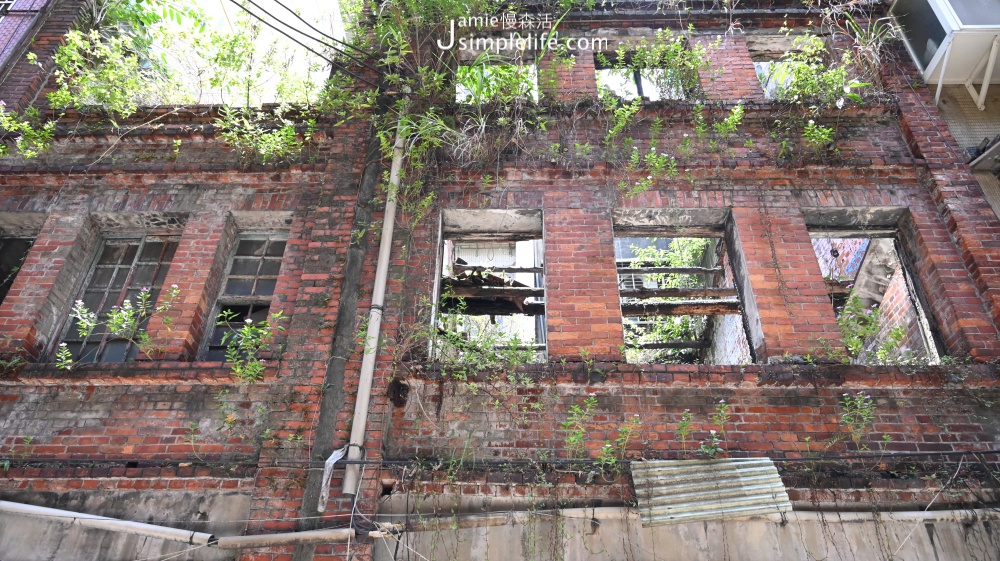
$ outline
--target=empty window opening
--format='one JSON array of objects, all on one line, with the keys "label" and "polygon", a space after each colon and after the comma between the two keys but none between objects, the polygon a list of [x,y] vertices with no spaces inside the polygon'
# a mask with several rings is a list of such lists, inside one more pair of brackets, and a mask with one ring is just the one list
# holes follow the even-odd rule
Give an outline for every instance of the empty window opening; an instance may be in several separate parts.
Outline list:
[{"label": "empty window opening", "polygon": [[437,320],[440,331],[457,348],[497,347],[531,352],[537,361],[543,359],[546,345],[544,286],[542,259],[542,243],[540,239],[503,241],[468,241],[460,239],[445,239],[444,244],[444,263],[440,285],[440,313]]},{"label": "empty window opening", "polygon": [[759,61],[754,61],[754,66],[759,79],[766,99],[773,100],[778,99],[780,93],[782,89],[787,88],[792,81],[793,77],[791,65],[786,62],[778,60],[761,60]]},{"label": "empty window opening", "polygon": [[[827,285],[850,361],[856,364],[934,364],[940,362],[927,315],[916,297],[915,287],[902,262],[894,231],[862,237],[820,237],[814,233],[813,246]],[[823,235],[836,236],[836,231]]]},{"label": "empty window opening", "polygon": [[459,66],[456,71],[456,102],[476,105],[490,102],[507,103],[520,98],[537,102],[539,97],[537,70],[533,64],[495,63],[491,60],[482,61],[477,59],[476,63]]},{"label": "empty window opening", "polygon": [[685,96],[680,80],[675,77],[665,69],[653,68],[641,70],[606,68],[596,68],[596,77],[598,88],[608,92],[627,101],[642,98],[650,101],[671,100],[684,100]]},{"label": "empty window opening", "polygon": [[86,337],[80,337],[80,327],[76,319],[71,320],[62,339],[75,360],[81,362],[122,362],[135,358],[140,350],[132,341],[111,336],[106,324],[113,309],[124,306],[135,307],[140,303],[140,292],[148,289],[150,306],[155,305],[170,263],[178,246],[178,237],[146,236],[139,238],[110,238],[104,240],[79,297],[85,307],[97,315],[97,327]]},{"label": "empty window opening", "polygon": [[30,250],[33,240],[21,238],[0,238],[0,304],[4,301],[22,265]]},{"label": "empty window opening", "polygon": [[244,234],[238,241],[217,304],[216,314],[212,317],[214,326],[209,337],[204,355],[207,361],[223,361],[226,357],[227,345],[224,341],[227,333],[231,333],[248,321],[257,323],[268,319],[282,259],[286,246],[286,236]]},{"label": "empty window opening", "polygon": [[725,242],[721,237],[617,237],[615,241],[625,345],[626,360],[631,363],[744,364],[753,362],[742,316],[742,308],[737,292]]}]

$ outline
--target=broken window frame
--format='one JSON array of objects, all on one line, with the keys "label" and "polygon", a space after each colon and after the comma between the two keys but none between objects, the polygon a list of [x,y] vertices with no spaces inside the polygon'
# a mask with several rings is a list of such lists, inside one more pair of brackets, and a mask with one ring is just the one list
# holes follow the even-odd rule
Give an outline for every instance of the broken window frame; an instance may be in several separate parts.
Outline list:
[{"label": "broken window frame", "polygon": [[[536,262],[544,256],[544,245],[541,224],[541,210],[459,210],[449,209],[441,212],[437,248],[438,248],[431,314],[431,325],[440,326],[443,315],[452,313],[455,304],[447,301],[449,295],[444,285],[446,262],[446,246],[448,242],[483,243],[510,243],[533,241],[539,245],[534,250]],[[545,292],[544,265],[540,263],[529,267],[490,267],[470,265],[457,265],[466,271],[489,271],[504,274],[530,273],[535,275],[534,286],[483,288],[477,291],[468,291],[469,295],[455,294],[463,299],[466,307],[470,297],[495,298],[505,296],[517,298],[522,296],[537,301],[525,303],[525,309],[533,312],[522,314],[535,319],[535,343],[516,347],[537,353],[536,359],[544,360],[547,353],[547,338],[545,312]],[[522,315],[521,311],[510,307],[493,310],[482,307],[479,301],[471,312],[463,315],[481,316],[498,315]],[[478,226],[471,226],[456,217],[477,217],[491,214],[494,222],[500,222],[497,228],[482,229]],[[429,357],[435,355],[435,337],[428,342]],[[473,218],[471,224],[492,223]],[[458,223],[466,224],[465,230],[459,227]],[[470,296],[473,292],[482,293]]]},{"label": "broken window frame", "polygon": [[[906,286],[911,306],[916,317],[924,348],[927,353],[926,359],[929,364],[938,364],[944,355],[940,337],[933,320],[928,313],[928,308],[920,286],[916,281],[915,269],[901,242],[898,228],[846,229],[827,228],[823,229],[810,229],[810,239],[891,239],[896,258],[902,270],[901,274]],[[831,304],[838,318],[849,300],[859,276],[862,272],[873,246],[869,243],[864,252],[854,278],[846,286],[840,281],[833,279],[824,279],[826,284]],[[852,361],[859,357],[851,357]]]},{"label": "broken window frame", "polygon": [[[732,271],[733,281],[731,287],[706,286],[701,288],[655,289],[619,289],[624,330],[629,317],[647,317],[651,315],[674,316],[692,316],[739,315],[750,362],[756,362],[755,348],[752,342],[737,265],[737,250],[731,230],[728,209],[623,209],[615,211],[614,224],[615,240],[626,238],[668,238],[673,239],[696,238],[718,239],[723,246]],[[624,275],[647,274],[704,274],[706,284],[712,279],[724,278],[725,270],[719,263],[712,267],[632,267],[616,260],[620,288]],[[636,348],[655,350],[659,348],[710,348],[710,344],[699,341],[697,347],[690,341],[668,341],[646,344]],[[626,302],[626,298],[697,298],[701,299],[661,302],[646,304]],[[711,299],[705,295],[715,295]]]},{"label": "broken window frame", "polygon": [[[80,338],[74,318],[67,317],[60,341],[69,347],[75,361],[91,363],[121,363],[135,359],[139,353],[139,347],[131,341],[112,337],[105,324],[108,314],[104,309],[108,303],[108,298],[113,298],[113,306],[122,306],[126,299],[134,300],[142,288],[149,287],[150,303],[155,307],[173,258],[180,242],[180,235],[145,234],[140,236],[130,235],[103,235],[78,294],[77,300],[87,302],[87,292],[103,293],[97,306],[87,304],[88,309],[96,314],[100,326],[86,339]],[[135,241],[137,248],[127,269],[122,264],[122,257],[115,263],[100,263],[107,247],[118,245],[130,246]],[[152,284],[134,284],[135,273],[141,265],[153,265]],[[162,247],[155,261],[141,261],[145,248],[152,243],[163,243]],[[93,284],[98,270],[112,269],[112,274],[102,292]],[[120,358],[108,360],[109,345],[123,341],[125,346]],[[125,278],[116,295],[114,285],[120,270],[125,270]],[[92,346],[96,342],[96,351]]]},{"label": "broken window frame", "polygon": [[[288,233],[283,231],[277,232],[243,232],[235,237],[225,270],[219,285],[217,297],[210,316],[210,324],[204,339],[199,355],[205,361],[215,362],[224,361],[227,346],[221,342],[225,333],[237,331],[235,327],[250,319],[255,322],[268,320],[274,299],[274,289],[267,295],[250,294],[246,295],[226,294],[226,287],[233,274],[233,268],[237,260],[244,257],[257,257],[238,255],[240,244],[244,242],[265,241],[264,254],[258,258],[257,272],[253,275],[236,275],[237,278],[253,278],[251,293],[255,290],[257,284],[262,277],[274,281],[275,286],[281,274],[281,264],[287,251]],[[247,313],[239,313],[226,321],[219,319],[225,309],[246,308]],[[268,260],[278,262],[278,269],[273,274],[261,275],[261,269]],[[276,243],[282,243],[283,247],[279,255],[269,255],[269,249]]]}]

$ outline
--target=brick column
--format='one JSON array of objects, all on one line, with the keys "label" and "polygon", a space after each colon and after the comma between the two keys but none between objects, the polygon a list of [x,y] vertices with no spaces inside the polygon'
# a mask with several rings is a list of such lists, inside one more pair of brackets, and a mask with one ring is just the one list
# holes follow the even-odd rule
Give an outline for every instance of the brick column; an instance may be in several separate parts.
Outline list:
[{"label": "brick column", "polygon": [[215,210],[191,215],[185,224],[183,232],[160,293],[160,301],[172,285],[177,285],[180,293],[167,315],[172,319],[168,326],[163,323],[163,314],[152,318],[147,327],[147,332],[154,343],[163,346],[163,356],[153,357],[168,360],[182,360],[195,358],[207,326],[214,325],[214,318],[209,317],[220,281],[227,263],[233,236],[226,233],[229,224],[226,213]]},{"label": "brick column", "polygon": [[703,38],[696,40],[707,48],[710,59],[708,68],[700,71],[700,82],[708,98],[734,102],[740,100],[764,100],[763,91],[747,47],[745,37],[733,35],[723,35],[720,45],[713,47],[714,38]]},{"label": "brick column", "polygon": [[994,328],[1000,328],[1000,222],[986,201],[980,185],[971,172],[961,152],[934,103],[932,93],[925,87],[911,87],[910,82],[919,81],[919,75],[909,61],[908,55],[900,49],[896,54],[902,66],[885,69],[892,73],[886,76],[886,84],[899,98],[901,128],[915,155],[925,160],[930,171],[929,189],[950,236],[958,245],[964,265],[970,274],[980,297],[991,315]]},{"label": "brick column", "polygon": [[817,356],[825,348],[839,349],[843,346],[833,307],[801,212],[795,207],[769,208],[763,200],[759,207],[742,206],[732,210],[733,221],[730,231],[734,247],[734,268],[740,285],[750,329],[751,342],[759,362],[781,362],[784,355]]},{"label": "brick column", "polygon": [[[63,43],[63,37],[73,26],[82,7],[86,3],[81,0],[19,0],[13,8],[19,10],[40,10],[32,25],[33,14],[8,14],[0,26],[0,35],[5,41],[10,37],[8,45],[0,55],[0,65],[12,65],[11,71],[0,86],[0,100],[6,101],[8,110],[20,111],[30,104],[44,87],[46,80],[54,65],[54,54]],[[29,64],[25,56],[27,52],[36,53],[40,66]],[[29,45],[25,48],[25,37],[31,37]],[[12,37],[7,33],[17,33],[21,36]]]},{"label": "brick column", "polygon": [[549,96],[556,101],[569,103],[585,99],[593,99],[597,97],[597,86],[593,53],[589,51],[575,52],[573,58],[565,60],[557,59],[550,52],[542,59],[538,61],[538,78],[541,97]]},{"label": "brick column", "polygon": [[546,304],[546,317],[548,328],[548,347],[550,357],[579,358],[584,350],[597,360],[622,360],[620,347],[624,344],[614,249],[612,223],[609,211],[589,208],[552,208],[560,199],[565,200],[565,193],[547,195],[544,217]]},{"label": "brick column", "polygon": [[78,289],[80,281],[94,256],[91,250],[97,242],[98,234],[84,213],[53,212],[48,215],[6,298],[0,308],[0,330],[5,336],[0,339],[0,353],[19,353],[37,360],[52,350],[50,343],[55,340]]},{"label": "brick column", "polygon": [[946,351],[953,356],[969,355],[978,360],[991,360],[1000,355],[996,347],[998,334],[967,270],[948,230],[932,207],[922,209],[911,206],[909,218],[900,225],[901,240],[907,253],[911,256],[918,279],[924,291],[928,305],[941,335]]}]

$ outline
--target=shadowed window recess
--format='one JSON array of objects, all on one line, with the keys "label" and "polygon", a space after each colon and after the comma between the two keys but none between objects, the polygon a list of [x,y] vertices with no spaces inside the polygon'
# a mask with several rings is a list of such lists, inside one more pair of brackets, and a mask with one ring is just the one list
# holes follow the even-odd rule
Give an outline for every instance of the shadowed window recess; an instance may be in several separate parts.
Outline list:
[{"label": "shadowed window recess", "polygon": [[12,237],[2,237],[0,240],[0,304],[4,301],[22,265],[30,250],[33,240],[31,239]]}]

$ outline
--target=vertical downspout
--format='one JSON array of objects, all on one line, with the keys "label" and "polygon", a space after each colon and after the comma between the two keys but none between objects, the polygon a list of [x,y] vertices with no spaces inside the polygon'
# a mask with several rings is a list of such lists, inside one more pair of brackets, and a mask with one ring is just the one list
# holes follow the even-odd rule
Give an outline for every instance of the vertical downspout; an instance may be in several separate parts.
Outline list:
[{"label": "vertical downspout", "polygon": [[[402,115],[398,122],[388,185],[379,252],[367,330],[364,342],[364,351],[359,378],[359,381],[347,460],[357,460],[361,458],[361,448],[364,444],[374,371],[378,351],[388,271],[391,253],[396,210],[396,198],[399,190],[406,135]],[[343,484],[343,494],[355,496],[358,489],[360,468],[358,464],[348,464],[345,469]]]}]

